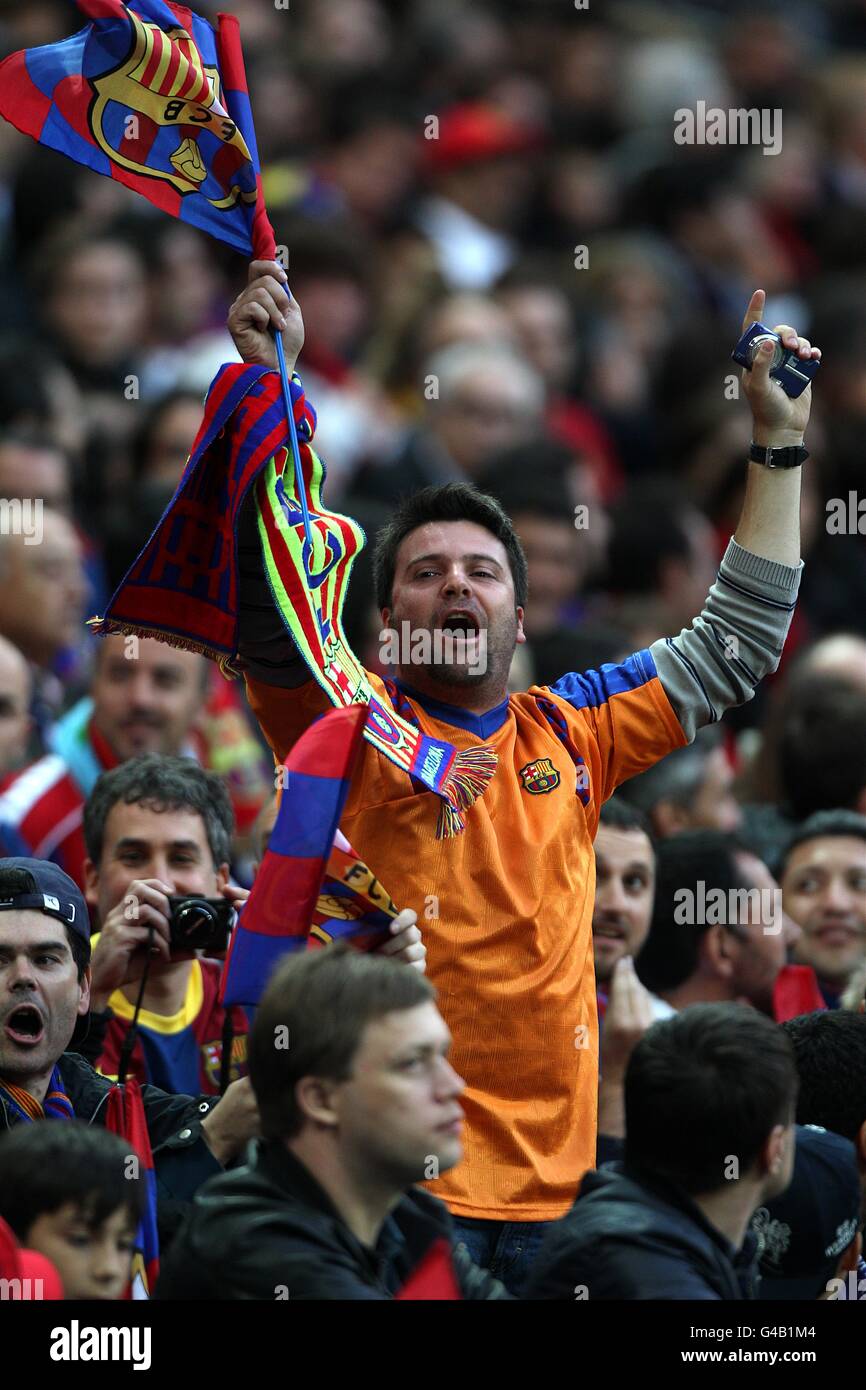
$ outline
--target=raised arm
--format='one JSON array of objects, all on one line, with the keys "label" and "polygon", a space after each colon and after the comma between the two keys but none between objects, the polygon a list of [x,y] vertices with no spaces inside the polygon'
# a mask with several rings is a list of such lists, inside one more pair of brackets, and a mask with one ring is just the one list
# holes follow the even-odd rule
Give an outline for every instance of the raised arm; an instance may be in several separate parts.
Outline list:
[{"label": "raised arm", "polygon": [[[801,468],[773,469],[758,463],[748,462],[746,497],[735,537],[739,545],[756,555],[789,566],[797,566],[800,560],[800,510]],[[797,398],[791,399],[769,375],[774,345],[765,342],[750,373],[744,370],[740,376],[753,413],[752,441],[756,444],[776,448],[802,445],[811,409],[811,385]],[[772,330],[781,337],[785,347],[796,349],[801,359],[821,359],[821,350],[802,337],[789,325],[778,325]],[[761,318],[765,301],[764,291],[758,290],[753,294],[743,322],[743,330]]]},{"label": "raised arm", "polygon": [[[700,616],[677,636],[660,639],[650,648],[661,683],[689,740],[701,726],[717,721],[725,709],[749,701],[762,677],[777,669],[794,610],[802,568],[799,551],[801,468],[777,469],[749,461],[746,496],[741,517]],[[743,386],[753,414],[752,442],[763,447],[781,448],[802,445],[811,407],[811,385],[796,399],[789,398],[769,376],[772,348],[760,355],[751,371],[742,373]],[[774,331],[803,358],[820,358],[820,352],[788,325],[778,325]],[[765,300],[763,290],[752,295],[742,328],[760,319]]]}]

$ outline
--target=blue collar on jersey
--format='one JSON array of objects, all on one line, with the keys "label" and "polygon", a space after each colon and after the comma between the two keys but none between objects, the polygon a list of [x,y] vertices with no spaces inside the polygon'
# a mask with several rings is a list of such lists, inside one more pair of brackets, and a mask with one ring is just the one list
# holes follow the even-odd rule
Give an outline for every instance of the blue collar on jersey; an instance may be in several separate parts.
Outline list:
[{"label": "blue collar on jersey", "polygon": [[476,735],[481,738],[487,738],[501,728],[508,717],[509,705],[508,697],[492,710],[479,715],[450,704],[444,703],[416,691],[395,677],[394,682],[400,691],[418,704],[435,719],[459,727]]}]

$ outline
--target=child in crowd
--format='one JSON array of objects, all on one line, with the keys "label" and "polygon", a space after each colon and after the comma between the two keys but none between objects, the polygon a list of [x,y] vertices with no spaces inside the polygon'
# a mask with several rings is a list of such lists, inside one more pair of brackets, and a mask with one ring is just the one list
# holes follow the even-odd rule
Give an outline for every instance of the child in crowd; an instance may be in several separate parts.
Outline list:
[{"label": "child in crowd", "polygon": [[66,1299],[121,1299],[130,1281],[133,1251],[144,1200],[144,1184],[138,1177],[138,1163],[125,1141],[101,1128],[74,1121],[63,1122],[43,1120],[19,1126],[0,1140],[0,1214],[21,1244],[47,1257],[58,1270]]}]

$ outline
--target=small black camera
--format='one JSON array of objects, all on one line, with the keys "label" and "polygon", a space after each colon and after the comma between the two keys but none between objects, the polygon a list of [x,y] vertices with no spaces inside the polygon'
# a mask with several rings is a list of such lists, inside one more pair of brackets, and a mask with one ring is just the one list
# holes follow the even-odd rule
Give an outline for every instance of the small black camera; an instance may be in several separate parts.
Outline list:
[{"label": "small black camera", "polygon": [[232,905],[225,899],[171,895],[168,900],[170,907],[169,928],[172,951],[203,951],[210,954],[223,953],[227,948],[234,912]]}]

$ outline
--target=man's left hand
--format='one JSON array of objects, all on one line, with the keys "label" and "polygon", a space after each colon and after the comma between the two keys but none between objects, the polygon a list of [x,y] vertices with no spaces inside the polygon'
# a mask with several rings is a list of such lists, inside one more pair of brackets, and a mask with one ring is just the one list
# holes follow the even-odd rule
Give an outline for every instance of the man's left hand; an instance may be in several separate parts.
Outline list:
[{"label": "man's left hand", "polygon": [[[812,393],[810,384],[797,398],[790,398],[769,375],[774,345],[765,343],[758,352],[751,370],[742,372],[740,377],[754,417],[753,439],[755,443],[764,446],[800,445],[809,419]],[[801,360],[821,359],[821,351],[789,325],[781,324],[771,330],[780,337],[784,347],[796,351]],[[766,298],[764,290],[756,290],[751,297],[742,325],[743,334],[751,324],[762,321]]]},{"label": "man's left hand", "polygon": [[249,1077],[245,1076],[231,1083],[225,1093],[202,1121],[201,1126],[202,1136],[218,1162],[224,1166],[240,1154],[250,1140],[260,1135],[260,1118],[256,1100]]},{"label": "man's left hand", "polygon": [[420,930],[417,926],[417,913],[411,909],[404,909],[390,925],[391,939],[376,949],[376,953],[389,956],[400,963],[409,965],[423,973],[426,971],[426,960],[427,948],[423,942]]},{"label": "man's left hand", "polygon": [[[391,935],[390,939],[378,948],[376,953],[390,956],[400,963],[411,965],[422,973],[426,972],[426,959],[427,949],[417,925],[417,913],[411,909],[404,909],[390,925]],[[226,885],[221,892],[238,911],[250,896],[249,891],[234,885]]]}]

